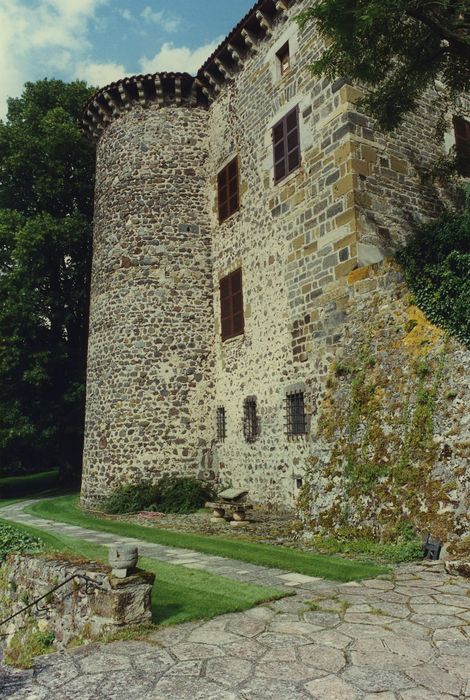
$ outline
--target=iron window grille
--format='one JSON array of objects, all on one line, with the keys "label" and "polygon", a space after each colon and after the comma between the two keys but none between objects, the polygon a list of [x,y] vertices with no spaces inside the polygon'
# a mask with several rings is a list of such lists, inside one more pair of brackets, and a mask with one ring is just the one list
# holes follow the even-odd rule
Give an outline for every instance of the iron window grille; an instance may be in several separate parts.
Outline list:
[{"label": "iron window grille", "polygon": [[288,437],[293,437],[306,435],[307,431],[307,419],[305,411],[304,393],[300,391],[294,391],[296,392],[291,392],[286,395],[286,429]]},{"label": "iron window grille", "polygon": [[273,148],[274,170],[274,182],[277,184],[300,166],[300,144],[299,121],[299,111],[297,106],[282,119],[273,127],[272,132]]},{"label": "iron window grille", "polygon": [[239,208],[240,203],[239,190],[239,172],[238,157],[235,157],[232,161],[225,166],[218,174],[218,209],[219,223],[222,223],[235,213]]},{"label": "iron window grille", "polygon": [[244,402],[243,431],[246,442],[250,443],[255,442],[259,434],[259,423],[257,413],[257,404],[255,398],[247,398]]},{"label": "iron window grille", "polygon": [[220,280],[221,327],[221,336],[223,341],[244,333],[244,317],[243,300],[242,277],[242,270],[238,269]]},{"label": "iron window grille", "polygon": [[225,407],[219,406],[217,409],[216,419],[217,421],[217,438],[218,442],[223,442],[226,437],[226,418]]}]

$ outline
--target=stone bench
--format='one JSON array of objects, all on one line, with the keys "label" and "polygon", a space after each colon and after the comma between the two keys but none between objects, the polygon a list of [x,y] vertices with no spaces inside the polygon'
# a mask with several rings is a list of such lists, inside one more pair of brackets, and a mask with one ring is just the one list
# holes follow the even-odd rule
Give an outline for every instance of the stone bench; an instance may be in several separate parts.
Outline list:
[{"label": "stone bench", "polygon": [[246,501],[247,491],[236,489],[228,489],[219,494],[216,501],[206,503],[206,507],[211,508],[213,511],[211,522],[221,522],[225,520],[227,512],[231,514],[230,524],[234,527],[239,527],[248,523],[247,516],[247,511],[252,510],[253,505]]}]

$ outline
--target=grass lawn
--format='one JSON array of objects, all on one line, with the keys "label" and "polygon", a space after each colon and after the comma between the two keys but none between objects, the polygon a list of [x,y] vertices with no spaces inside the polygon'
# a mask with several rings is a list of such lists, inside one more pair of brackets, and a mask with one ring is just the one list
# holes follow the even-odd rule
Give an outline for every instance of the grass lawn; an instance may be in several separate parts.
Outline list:
[{"label": "grass lawn", "polygon": [[[211,574],[153,560],[143,557],[138,561],[142,568],[155,573],[156,580],[152,593],[152,603],[153,621],[162,625],[170,625],[198,619],[205,619],[226,613],[245,610],[263,602],[284,597],[286,593],[279,589],[242,583]],[[0,519],[0,523],[12,526],[20,531],[34,536],[42,540],[47,551],[59,551],[66,554],[84,557],[88,559],[107,563],[108,551],[106,547],[80,540],[50,534],[41,530]]]},{"label": "grass lawn", "polygon": [[231,540],[214,537],[181,533],[94,517],[78,509],[76,496],[63,496],[46,500],[28,507],[26,511],[43,518],[131,537],[167,546],[191,549],[200,552],[290,571],[344,582],[376,577],[389,571],[387,567],[368,562],[354,561],[336,556],[327,556],[297,551],[284,547]]}]

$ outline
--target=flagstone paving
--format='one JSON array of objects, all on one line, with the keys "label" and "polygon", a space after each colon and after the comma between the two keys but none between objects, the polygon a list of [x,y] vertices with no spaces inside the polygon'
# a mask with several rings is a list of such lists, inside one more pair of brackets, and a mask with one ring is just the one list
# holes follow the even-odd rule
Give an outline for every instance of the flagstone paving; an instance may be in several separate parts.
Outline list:
[{"label": "flagstone paving", "polygon": [[[267,583],[274,577],[295,592],[295,596],[215,619],[159,629],[145,641],[131,641],[89,645],[67,652],[39,658],[31,671],[20,671],[0,666],[0,699],[5,700],[311,700],[372,700],[443,700],[470,698],[470,580],[446,575],[442,563],[423,563],[396,566],[391,580],[379,579],[344,584],[318,579],[304,582],[304,577],[285,579],[286,572],[264,570]],[[224,575],[257,577],[259,567],[224,559]],[[212,566],[211,557],[187,551],[186,561]],[[181,553],[166,547],[167,557],[182,564]],[[88,534],[74,528],[76,534],[88,538]]]}]

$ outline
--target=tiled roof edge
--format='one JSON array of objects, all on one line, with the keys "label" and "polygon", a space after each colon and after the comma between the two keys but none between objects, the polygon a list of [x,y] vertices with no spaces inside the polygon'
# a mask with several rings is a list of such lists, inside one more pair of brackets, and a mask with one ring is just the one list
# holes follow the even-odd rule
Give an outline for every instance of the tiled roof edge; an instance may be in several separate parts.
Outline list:
[{"label": "tiled roof edge", "polygon": [[258,0],[244,17],[232,30],[200,68],[195,76],[185,73],[164,72],[127,77],[103,87],[90,97],[83,110],[82,117],[83,131],[97,139],[109,123],[131,108],[133,104],[140,104],[144,106],[150,102],[156,102],[163,106],[172,105],[205,108],[216,98],[224,83],[232,79],[241,68],[246,59],[259,48],[260,42],[272,34],[274,24],[287,13],[296,0]]}]

